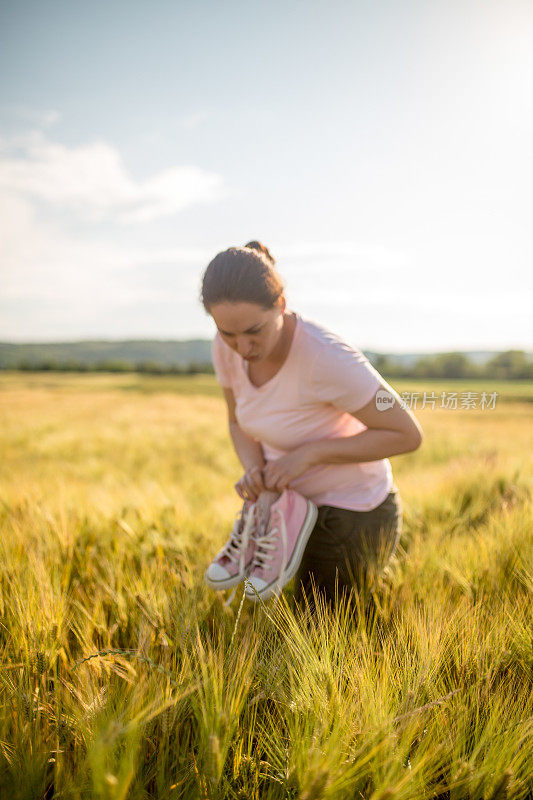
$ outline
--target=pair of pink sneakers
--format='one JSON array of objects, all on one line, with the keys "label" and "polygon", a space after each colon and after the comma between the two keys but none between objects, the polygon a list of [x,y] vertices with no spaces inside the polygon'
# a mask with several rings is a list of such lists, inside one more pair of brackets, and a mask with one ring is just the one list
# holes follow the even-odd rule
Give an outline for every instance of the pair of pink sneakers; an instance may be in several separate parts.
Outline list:
[{"label": "pair of pink sneakers", "polygon": [[215,589],[229,589],[247,578],[245,593],[250,600],[266,599],[280,592],[298,570],[308,540],[317,519],[317,506],[294,490],[286,489],[270,508],[269,520],[265,530],[261,530],[257,505],[247,500],[237,515],[234,526],[227,543],[219,552],[204,574],[208,585]]}]

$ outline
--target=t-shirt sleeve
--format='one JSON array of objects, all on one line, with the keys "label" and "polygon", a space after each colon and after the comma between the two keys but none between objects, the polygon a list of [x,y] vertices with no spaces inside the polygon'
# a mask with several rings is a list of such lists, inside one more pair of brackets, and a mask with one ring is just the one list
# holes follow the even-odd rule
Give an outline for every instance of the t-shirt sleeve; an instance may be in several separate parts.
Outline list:
[{"label": "t-shirt sleeve", "polygon": [[231,363],[228,357],[231,353],[220,337],[217,333],[212,343],[211,353],[213,365],[218,383],[224,388],[232,388],[232,376]]},{"label": "t-shirt sleeve", "polygon": [[327,402],[348,413],[354,413],[370,402],[382,383],[381,377],[362,352],[350,346],[341,340],[333,337],[321,347],[314,361],[311,373],[311,380],[314,395],[323,402]]}]

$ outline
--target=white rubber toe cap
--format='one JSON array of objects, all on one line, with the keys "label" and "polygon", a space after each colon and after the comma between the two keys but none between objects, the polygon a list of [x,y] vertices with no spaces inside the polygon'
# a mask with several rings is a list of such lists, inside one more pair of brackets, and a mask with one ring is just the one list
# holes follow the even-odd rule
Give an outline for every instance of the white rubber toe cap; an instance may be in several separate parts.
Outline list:
[{"label": "white rubber toe cap", "polygon": [[231,577],[228,571],[218,563],[212,563],[208,568],[205,574],[205,580],[209,583],[219,584],[221,582],[226,581]]},{"label": "white rubber toe cap", "polygon": [[249,583],[247,583],[245,591],[246,597],[253,600],[258,600],[257,596],[249,584],[250,582],[258,594],[262,597],[271,593],[267,590],[265,593],[265,588],[268,584],[262,579],[257,577],[253,577],[248,579]]}]

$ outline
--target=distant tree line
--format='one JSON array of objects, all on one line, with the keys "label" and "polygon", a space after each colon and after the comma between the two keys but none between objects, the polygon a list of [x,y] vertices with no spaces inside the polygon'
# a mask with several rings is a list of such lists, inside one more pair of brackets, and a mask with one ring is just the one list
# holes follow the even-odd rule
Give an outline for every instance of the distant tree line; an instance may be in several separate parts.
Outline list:
[{"label": "distant tree line", "polygon": [[43,371],[66,372],[81,372],[85,373],[100,372],[122,373],[133,372],[160,375],[175,375],[214,374],[214,370],[211,364],[192,362],[186,365],[172,365],[164,364],[154,361],[144,361],[136,363],[131,361],[118,359],[110,359],[89,363],[70,359],[63,361],[48,358],[41,360],[22,360],[8,367],[15,370],[37,372]]},{"label": "distant tree line", "polygon": [[497,354],[482,364],[476,364],[463,353],[455,352],[432,355],[420,358],[411,366],[406,366],[394,361],[386,356],[377,356],[374,360],[374,367],[386,378],[428,378],[443,379],[484,378],[506,380],[533,380],[533,360],[522,350],[511,350]]},{"label": "distant tree line", "polygon": [[[485,378],[503,380],[533,380],[533,360],[522,350],[511,350],[497,354],[482,364],[476,364],[463,353],[455,352],[424,356],[411,365],[406,365],[387,355],[374,355],[371,360],[375,368],[387,379],[400,378],[425,378],[444,379]],[[23,358],[10,364],[9,369],[24,371],[94,372],[108,372],[117,373],[134,372],[157,375],[180,375],[213,374],[214,370],[211,363],[193,361],[185,365],[167,365],[154,360],[136,361],[117,359],[109,359],[87,363],[73,359],[62,360],[50,358],[38,359]]]}]

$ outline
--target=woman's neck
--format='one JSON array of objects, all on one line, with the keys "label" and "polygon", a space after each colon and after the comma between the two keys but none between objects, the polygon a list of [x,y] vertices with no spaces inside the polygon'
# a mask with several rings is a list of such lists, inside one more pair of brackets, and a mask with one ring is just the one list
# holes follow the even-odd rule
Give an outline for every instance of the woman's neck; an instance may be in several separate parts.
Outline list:
[{"label": "woman's neck", "polygon": [[291,346],[293,335],[296,325],[296,315],[292,312],[285,312],[283,316],[283,325],[279,341],[270,357],[268,358],[267,363],[273,366],[276,365],[280,365],[285,361]]}]

